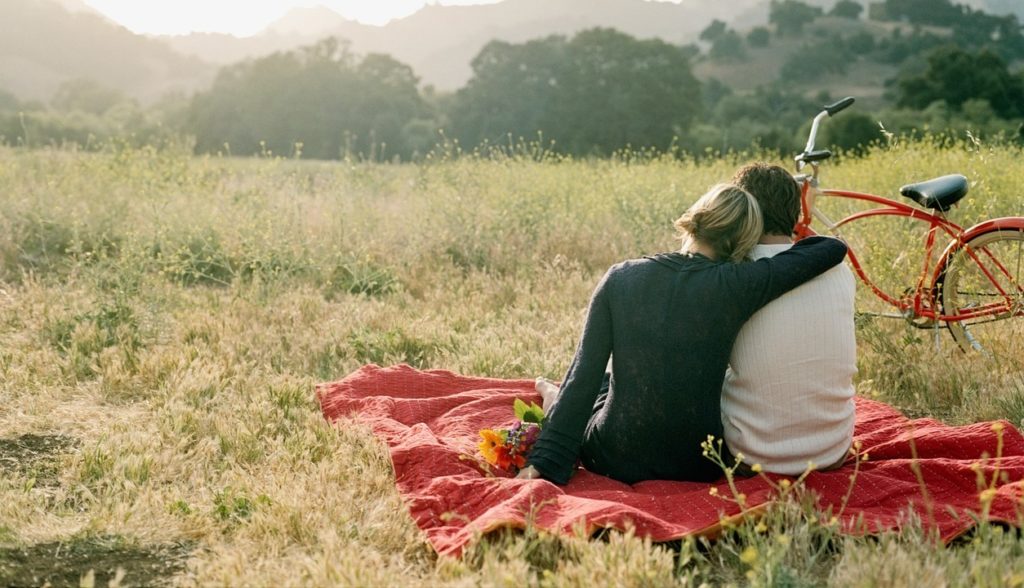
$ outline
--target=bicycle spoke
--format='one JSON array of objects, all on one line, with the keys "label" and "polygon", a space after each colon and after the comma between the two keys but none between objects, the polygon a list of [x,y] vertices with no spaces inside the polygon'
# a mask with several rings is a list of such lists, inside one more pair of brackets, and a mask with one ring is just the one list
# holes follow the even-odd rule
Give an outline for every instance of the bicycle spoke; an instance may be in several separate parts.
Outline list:
[{"label": "bicycle spoke", "polygon": [[1020,349],[1024,339],[1024,322],[1020,318],[1024,300],[1021,271],[1024,266],[1024,230],[1002,230],[980,235],[969,242],[954,256],[944,276],[942,295],[943,313],[947,316],[963,316],[964,320],[948,323],[950,332],[963,350],[977,353],[983,357],[1012,365],[1021,363],[1024,356]]}]

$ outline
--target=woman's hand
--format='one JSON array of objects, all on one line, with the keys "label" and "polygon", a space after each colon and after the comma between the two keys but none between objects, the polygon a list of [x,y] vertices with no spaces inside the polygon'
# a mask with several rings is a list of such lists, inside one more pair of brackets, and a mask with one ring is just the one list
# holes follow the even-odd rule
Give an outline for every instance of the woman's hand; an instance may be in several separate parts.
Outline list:
[{"label": "woman's hand", "polygon": [[541,477],[540,473],[532,466],[528,466],[524,468],[517,474],[516,479],[536,479]]}]

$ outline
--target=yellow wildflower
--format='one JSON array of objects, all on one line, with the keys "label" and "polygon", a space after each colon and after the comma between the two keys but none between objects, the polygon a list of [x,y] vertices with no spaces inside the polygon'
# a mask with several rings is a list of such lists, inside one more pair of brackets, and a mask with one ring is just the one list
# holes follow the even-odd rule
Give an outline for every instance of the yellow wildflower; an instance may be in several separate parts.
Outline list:
[{"label": "yellow wildflower", "polygon": [[742,563],[753,566],[752,565],[757,562],[759,554],[757,549],[753,546],[747,546],[740,555],[740,559]]},{"label": "yellow wildflower", "polygon": [[480,435],[482,440],[478,445],[479,452],[487,462],[493,465],[497,463],[497,458],[496,448],[504,444],[504,440],[501,434],[496,431],[489,429],[480,430]]}]

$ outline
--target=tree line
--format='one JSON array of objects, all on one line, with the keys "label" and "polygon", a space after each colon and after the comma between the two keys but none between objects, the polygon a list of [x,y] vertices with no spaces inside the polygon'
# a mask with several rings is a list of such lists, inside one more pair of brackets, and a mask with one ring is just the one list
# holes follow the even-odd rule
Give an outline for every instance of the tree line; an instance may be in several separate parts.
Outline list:
[{"label": "tree line", "polygon": [[[466,86],[447,96],[421,87],[413,69],[384,54],[355,55],[344,40],[334,39],[222,68],[210,88],[191,97],[176,96],[145,110],[123,95],[83,79],[63,85],[47,110],[0,92],[0,137],[10,143],[40,144],[64,141],[82,145],[109,136],[128,136],[139,142],[152,142],[184,133],[194,138],[196,152],[244,155],[270,154],[321,159],[409,160],[422,156],[442,140],[456,142],[464,149],[539,141],[548,149],[579,156],[606,155],[623,148],[683,149],[692,152],[744,148],[754,144],[790,152],[798,147],[803,121],[831,96],[824,93],[811,100],[781,82],[741,96],[715,79],[702,83],[692,74],[695,59],[743,59],[745,50],[770,44],[774,36],[796,36],[825,11],[796,0],[772,0],[768,27],[756,27],[745,38],[720,21],[713,21],[699,36],[709,49],[638,39],[612,29],[592,29],[569,37],[556,35],[520,43],[490,41],[472,61],[472,75]],[[843,73],[847,64],[866,55],[883,60],[902,51],[921,56],[917,69],[909,69],[890,84],[894,107],[887,115],[897,131],[924,126],[939,128],[961,122],[985,129],[1011,128],[1011,121],[1024,117],[1024,75],[1011,71],[1008,60],[1024,58],[1024,38],[1015,17],[994,17],[942,0],[886,0],[884,17],[920,24],[951,26],[969,41],[953,44],[921,29],[879,40],[868,34],[813,40],[779,68],[787,81],[823,73]],[[882,136],[875,118],[853,112],[832,127],[834,143],[852,149]],[[858,20],[863,8],[851,0],[839,0],[828,15]]]}]

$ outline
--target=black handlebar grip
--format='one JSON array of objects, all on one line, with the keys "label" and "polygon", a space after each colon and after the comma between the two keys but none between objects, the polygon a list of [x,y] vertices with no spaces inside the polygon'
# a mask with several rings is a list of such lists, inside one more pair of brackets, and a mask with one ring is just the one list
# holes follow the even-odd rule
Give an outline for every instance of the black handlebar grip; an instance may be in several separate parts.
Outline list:
[{"label": "black handlebar grip", "polygon": [[854,103],[855,101],[854,97],[846,97],[832,104],[825,106],[824,108],[828,113],[830,117],[845,109]]}]

